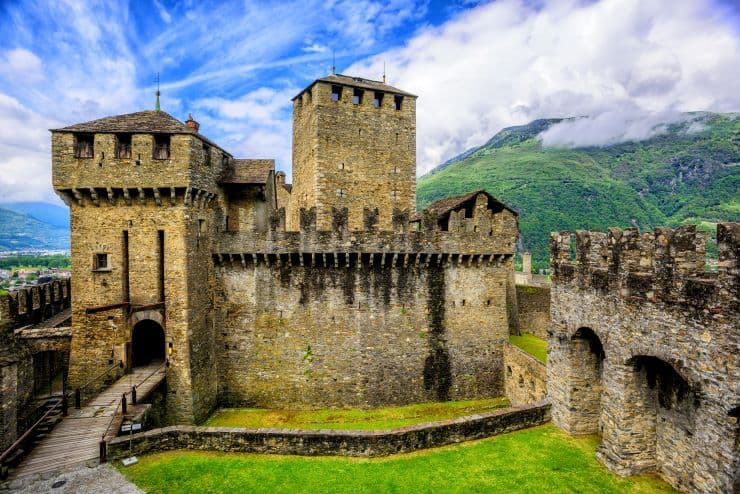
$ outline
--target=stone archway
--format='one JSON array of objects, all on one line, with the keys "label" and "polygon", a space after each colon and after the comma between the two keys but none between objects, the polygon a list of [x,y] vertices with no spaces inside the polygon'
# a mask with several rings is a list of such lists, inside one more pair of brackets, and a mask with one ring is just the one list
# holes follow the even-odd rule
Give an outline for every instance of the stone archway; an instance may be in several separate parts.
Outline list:
[{"label": "stone archway", "polygon": [[692,490],[692,478],[695,468],[695,456],[694,438],[697,422],[696,418],[699,407],[699,390],[695,388],[669,363],[657,357],[648,355],[636,355],[612,370],[615,375],[615,386],[607,403],[608,429],[599,448],[599,456],[612,470],[622,475],[630,475],[649,472],[657,472],[680,491]]},{"label": "stone archway", "polygon": [[603,387],[602,375],[605,357],[604,349],[600,338],[591,328],[581,327],[569,338],[560,339],[556,348],[550,349],[548,384],[549,393],[553,407],[553,421],[559,426],[572,434],[592,434],[601,432],[602,391]]},{"label": "stone archway", "polygon": [[164,331],[161,325],[156,321],[149,319],[143,319],[136,323],[132,329],[131,348],[131,359],[133,367],[143,366],[155,362],[164,361],[165,357],[165,340]]}]

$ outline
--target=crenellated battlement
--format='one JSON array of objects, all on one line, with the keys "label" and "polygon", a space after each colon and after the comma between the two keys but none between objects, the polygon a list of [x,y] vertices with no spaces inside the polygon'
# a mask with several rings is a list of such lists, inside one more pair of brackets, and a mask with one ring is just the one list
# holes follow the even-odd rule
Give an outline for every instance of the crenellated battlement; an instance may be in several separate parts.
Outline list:
[{"label": "crenellated battlement", "polygon": [[[694,225],[686,225],[675,229],[662,227],[641,234],[637,228],[620,229],[611,227],[606,233],[597,231],[555,232],[550,234],[551,264],[554,284],[617,293],[626,300],[669,303],[682,305],[714,314],[733,314],[739,307],[740,266],[738,262],[738,252],[740,248],[740,223],[721,223],[716,226],[719,256],[719,268],[717,272],[706,272],[706,235],[698,231]],[[570,254],[575,250],[575,260]]]},{"label": "crenellated battlement", "polygon": [[53,281],[12,291],[7,295],[0,297],[0,322],[4,323],[9,320],[11,328],[16,328],[31,324],[36,324],[57,314],[70,307],[71,299],[71,288],[70,279]]}]

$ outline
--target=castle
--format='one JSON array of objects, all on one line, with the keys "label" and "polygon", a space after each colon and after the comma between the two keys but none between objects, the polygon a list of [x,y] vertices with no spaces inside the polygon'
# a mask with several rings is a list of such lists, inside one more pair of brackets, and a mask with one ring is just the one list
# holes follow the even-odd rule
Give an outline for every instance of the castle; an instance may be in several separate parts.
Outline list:
[{"label": "castle", "polygon": [[200,133],[199,124],[190,118],[184,123],[159,110],[110,117],[52,130],[53,186],[70,208],[72,255],[72,318],[68,381],[73,389],[122,360],[126,369],[158,359],[167,362],[167,411],[171,422],[200,422],[218,406],[293,407],[368,407],[426,401],[501,396],[504,392],[503,351],[513,319],[513,257],[518,236],[517,213],[482,190],[437,202],[418,214],[415,210],[415,96],[382,82],[335,74],[316,80],[293,98],[293,183],[288,185],[282,172],[275,173],[273,160],[236,158]]}]

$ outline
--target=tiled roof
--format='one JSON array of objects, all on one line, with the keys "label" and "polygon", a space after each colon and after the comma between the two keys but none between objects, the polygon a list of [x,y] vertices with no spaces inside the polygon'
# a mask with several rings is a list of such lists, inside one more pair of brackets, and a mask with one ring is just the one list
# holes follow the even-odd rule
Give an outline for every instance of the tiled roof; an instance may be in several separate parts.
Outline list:
[{"label": "tiled roof", "polygon": [[106,117],[57,129],[50,129],[54,132],[76,132],[99,133],[155,133],[178,134],[192,134],[204,141],[222,150],[222,148],[204,136],[196,132],[185,124],[164,111],[151,110]]},{"label": "tiled roof", "polygon": [[273,159],[235,159],[232,163],[232,167],[224,173],[220,183],[227,184],[265,184],[267,180],[269,173],[274,170],[275,162]]},{"label": "tiled roof", "polygon": [[325,82],[364,89],[379,91],[412,97],[416,99],[416,95],[389,85],[383,82],[366,79],[358,77],[354,77],[341,74],[334,74],[318,79],[313,82],[293,98],[295,99],[308,89],[312,87],[316,82]]},{"label": "tiled roof", "polygon": [[491,208],[496,205],[500,206],[518,216],[518,212],[495,198],[484,190],[478,190],[467,194],[446,198],[435,202],[418,212],[412,217],[411,221],[420,221],[426,211],[439,220],[454,210],[458,209],[466,205],[469,201],[473,201],[478,194],[483,193],[488,197],[488,207]]}]

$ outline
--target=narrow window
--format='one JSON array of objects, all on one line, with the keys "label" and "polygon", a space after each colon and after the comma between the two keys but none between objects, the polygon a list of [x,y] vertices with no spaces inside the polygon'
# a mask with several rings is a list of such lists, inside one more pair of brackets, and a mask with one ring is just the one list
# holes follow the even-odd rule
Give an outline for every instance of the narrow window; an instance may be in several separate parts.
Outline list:
[{"label": "narrow window", "polygon": [[391,196],[393,199],[397,199],[398,197],[398,191],[394,190],[392,191],[391,192]]},{"label": "narrow window", "polygon": [[347,194],[345,190],[343,189],[337,189],[336,194],[337,192],[337,197],[341,198],[345,198]]},{"label": "narrow window", "polygon": [[109,270],[108,253],[95,253],[93,260],[93,270],[100,271]]},{"label": "narrow window", "polygon": [[396,95],[394,97],[394,109],[396,110],[400,110],[402,109],[403,97],[404,96]]},{"label": "narrow window", "polygon": [[375,91],[374,96],[373,104],[375,108],[379,108],[383,105],[382,104],[384,93],[380,92],[376,92]]},{"label": "narrow window", "polygon": [[164,230],[158,230],[158,248],[159,252],[158,267],[158,282],[159,294],[160,298],[159,302],[165,302],[165,234]]},{"label": "narrow window", "polygon": [[131,143],[132,139],[131,134],[116,134],[116,158],[123,159],[130,159],[132,155]]},{"label": "narrow window", "polygon": [[362,99],[364,92],[363,90],[355,88],[353,92],[353,104],[360,104],[362,103]]},{"label": "narrow window", "polygon": [[345,165],[344,163],[340,163],[339,168],[339,170],[345,170]]},{"label": "narrow window", "polygon": [[203,150],[204,158],[204,162],[205,166],[211,166],[211,151],[210,146],[204,143],[203,144],[202,148]]},{"label": "narrow window", "polygon": [[129,270],[129,241],[128,230],[123,230],[122,247],[122,281],[123,301],[130,302],[130,293]]},{"label": "narrow window", "polygon": [[153,159],[170,159],[170,135],[154,135],[154,140]]},{"label": "narrow window", "polygon": [[399,174],[400,172],[400,171],[398,166],[394,166],[393,173],[395,174]]},{"label": "narrow window", "polygon": [[75,134],[75,148],[74,150],[76,158],[92,158],[94,151],[93,147],[94,137],[92,134]]},{"label": "narrow window", "polygon": [[337,85],[332,85],[332,92],[331,97],[332,101],[341,101],[342,87]]}]

